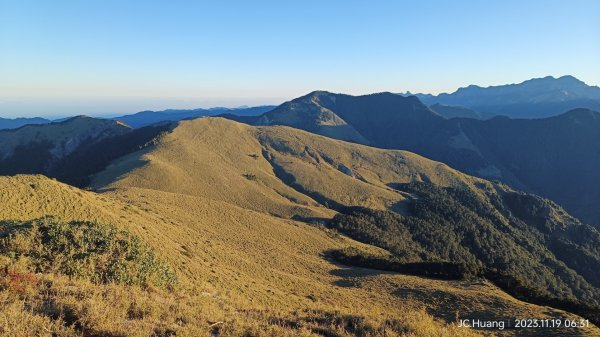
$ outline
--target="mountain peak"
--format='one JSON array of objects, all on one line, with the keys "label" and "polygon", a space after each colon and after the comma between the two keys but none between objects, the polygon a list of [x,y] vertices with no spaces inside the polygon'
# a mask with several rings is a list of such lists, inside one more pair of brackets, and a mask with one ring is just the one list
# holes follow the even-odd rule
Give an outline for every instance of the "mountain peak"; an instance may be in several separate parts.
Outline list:
[{"label": "mountain peak", "polygon": [[[378,144],[382,147],[392,147],[402,139],[410,140],[412,134],[421,127],[430,122],[435,125],[444,118],[424,105],[416,96],[404,96],[389,92],[383,92],[357,96],[342,94],[336,94],[325,91],[314,91],[306,95],[285,103],[261,116],[255,125],[286,125],[338,139],[365,144]],[[385,126],[385,131],[379,130],[379,125]]]},{"label": "mountain peak", "polygon": [[545,83],[543,84],[557,83],[573,85],[586,85],[584,82],[571,75],[564,75],[559,77],[555,77],[550,75],[544,77],[527,80],[517,84],[512,85],[520,85],[528,83]]},{"label": "mountain peak", "polygon": [[86,115],[80,115],[72,117],[66,119],[60,120],[52,124],[80,124],[89,125],[87,124],[96,125],[104,125],[130,129],[131,127],[122,121],[109,119],[91,117]]},{"label": "mountain peak", "polygon": [[531,79],[518,83],[484,87],[473,85],[460,88],[453,93],[444,93],[436,96],[421,94],[416,95],[426,104],[431,105],[438,103],[453,106],[461,106],[481,113],[486,117],[492,117],[496,115],[506,115],[513,118],[539,118],[555,116],[572,109],[582,107],[600,111],[600,88],[589,85],[571,75],[564,75],[559,77],[549,76]]},{"label": "mountain peak", "polygon": [[571,75],[565,75],[556,79],[557,81],[561,81],[571,83],[583,85],[587,85],[582,81]]},{"label": "mountain peak", "polygon": [[337,95],[333,93],[328,91],[322,90],[314,90],[303,96],[301,96],[295,99],[300,99],[310,97],[317,97],[322,96]]},{"label": "mountain peak", "polygon": [[70,117],[69,117],[58,121],[63,122],[70,122],[87,120],[95,119],[91,117],[86,115],[78,115]]}]

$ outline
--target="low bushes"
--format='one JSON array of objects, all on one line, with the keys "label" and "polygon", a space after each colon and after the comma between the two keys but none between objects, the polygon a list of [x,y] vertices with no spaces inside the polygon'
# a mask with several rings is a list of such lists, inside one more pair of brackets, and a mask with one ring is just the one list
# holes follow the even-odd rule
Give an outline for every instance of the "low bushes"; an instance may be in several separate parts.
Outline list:
[{"label": "low bushes", "polygon": [[79,221],[61,222],[50,217],[26,222],[0,221],[0,272],[6,276],[15,272],[50,273],[61,274],[91,281],[95,283],[115,283],[128,285],[153,286],[164,288],[173,288],[177,281],[175,273],[164,263],[158,260],[148,246],[137,237],[110,225]]}]

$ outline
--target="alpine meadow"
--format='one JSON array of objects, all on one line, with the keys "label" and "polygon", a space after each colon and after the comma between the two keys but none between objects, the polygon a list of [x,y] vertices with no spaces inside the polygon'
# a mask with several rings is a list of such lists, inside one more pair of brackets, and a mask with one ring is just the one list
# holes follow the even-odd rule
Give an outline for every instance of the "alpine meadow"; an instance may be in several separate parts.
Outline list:
[{"label": "alpine meadow", "polygon": [[291,2],[120,1],[60,2],[0,0],[0,283],[0,336],[29,337],[307,336],[324,337],[600,336],[600,66],[598,1],[473,1]]}]

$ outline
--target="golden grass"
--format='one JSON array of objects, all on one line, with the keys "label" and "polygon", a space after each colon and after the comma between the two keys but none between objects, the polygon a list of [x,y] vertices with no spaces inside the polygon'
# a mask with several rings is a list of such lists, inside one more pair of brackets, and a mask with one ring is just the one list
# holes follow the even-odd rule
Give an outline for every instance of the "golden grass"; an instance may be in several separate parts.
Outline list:
[{"label": "golden grass", "polygon": [[[171,133],[165,136],[157,147],[149,151],[142,151],[122,159],[97,176],[92,185],[96,188],[114,188],[137,187],[204,197],[227,202],[241,207],[288,218],[295,216],[332,216],[332,212],[315,201],[311,193],[316,193],[341,205],[357,205],[380,209],[397,206],[405,197],[391,189],[388,184],[424,179],[443,186],[485,184],[483,180],[467,176],[444,165],[405,151],[383,150],[327,138],[287,127],[253,127],[219,118],[204,118],[181,122]],[[273,166],[281,168],[302,191],[298,191],[283,182]],[[350,170],[356,177],[350,177],[344,169]],[[246,179],[249,174],[254,179]]]},{"label": "golden grass", "polygon": [[[385,151],[328,139],[288,128],[254,128],[221,119],[201,119],[182,123],[157,146],[119,161],[97,177],[95,187],[103,189],[101,193],[83,191],[40,176],[0,177],[0,219],[29,219],[51,214],[65,220],[93,220],[109,223],[138,235],[176,269],[182,286],[174,293],[111,285],[95,285],[46,274],[54,301],[68,305],[92,332],[145,336],[156,331],[166,334],[170,328],[180,335],[209,335],[218,329],[218,336],[287,336],[335,334],[342,336],[358,335],[357,331],[350,331],[345,320],[358,321],[369,336],[469,336],[477,333],[453,325],[457,312],[462,317],[481,315],[489,317],[573,317],[563,312],[520,302],[487,283],[441,281],[336,265],[322,256],[327,250],[350,246],[382,253],[379,249],[361,244],[321,228],[291,220],[294,215],[328,218],[335,213],[308,196],[289,187],[276,176],[270,163],[261,154],[268,153],[308,191],[328,184],[327,197],[340,203],[386,206],[402,200],[391,195],[386,183],[422,179],[421,173],[438,184],[473,184],[478,181],[438,163],[401,151]],[[10,314],[10,321],[31,322],[31,330],[14,330],[14,335],[43,334],[44,329],[69,330],[25,307],[22,300],[4,298],[2,311]],[[361,175],[363,180],[351,178],[339,170],[340,163]],[[256,180],[246,179],[245,173],[256,174]],[[362,199],[361,193],[372,194],[370,200]],[[286,145],[289,149],[276,148],[275,142]],[[313,154],[302,153],[301,143]],[[317,161],[314,153],[329,158]],[[13,324],[3,323],[4,331]],[[136,315],[127,314],[130,307]],[[504,336],[515,332],[503,331]]]},{"label": "golden grass", "polygon": [[408,311],[401,321],[398,317],[382,316],[373,319],[337,310],[326,311],[310,310],[301,310],[285,313],[268,310],[238,310],[216,300],[209,294],[195,296],[113,285],[95,285],[55,276],[45,276],[40,281],[40,291],[21,299],[9,290],[0,292],[0,311],[4,314],[0,324],[0,334],[8,336],[168,336],[318,336],[324,335],[335,336],[476,336],[473,332],[439,324],[423,311]]}]

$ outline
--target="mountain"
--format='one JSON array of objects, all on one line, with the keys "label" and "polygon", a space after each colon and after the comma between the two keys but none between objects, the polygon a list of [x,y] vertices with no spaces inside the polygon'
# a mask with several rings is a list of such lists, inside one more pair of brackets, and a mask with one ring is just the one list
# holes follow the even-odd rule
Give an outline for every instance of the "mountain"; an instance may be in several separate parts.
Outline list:
[{"label": "mountain", "polygon": [[[528,120],[497,117],[486,121],[464,118],[445,119],[420,102],[415,96],[405,97],[389,93],[360,96],[352,96],[321,92],[317,92],[284,104],[262,116],[257,124],[287,125],[328,136],[383,148],[408,150],[445,163],[461,171],[484,178],[500,180],[518,189],[535,193],[554,200],[587,223],[600,225],[600,211],[594,206],[600,199],[600,174],[597,169],[600,165],[600,118],[598,112],[585,109],[576,109],[558,116],[542,119]],[[348,133],[340,135],[320,127],[321,119],[312,118],[314,112],[325,108],[329,115],[344,121],[344,128],[359,136],[349,137]]]},{"label": "mountain", "polygon": [[300,125],[302,129],[339,139],[357,142],[366,142],[366,139],[345,121],[327,107],[334,102],[328,100],[332,98],[324,92],[315,92],[308,95],[283,104],[276,109],[262,115],[256,122],[257,125]]},{"label": "mountain", "polygon": [[42,118],[38,117],[30,118],[22,118],[8,119],[0,117],[0,130],[7,129],[14,129],[30,124],[46,124],[52,121]]},{"label": "mountain", "polygon": [[232,114],[238,116],[255,116],[260,115],[274,108],[276,106],[258,106],[256,107],[252,107],[228,108],[218,107],[207,109],[179,110],[172,109],[160,111],[144,111],[129,115],[120,116],[112,119],[118,120],[134,128],[137,128],[157,123],[163,122],[176,121],[206,116],[214,116],[222,114]]},{"label": "mountain", "polygon": [[[206,116],[229,115],[233,118],[249,118],[260,115],[276,107],[274,106],[259,106],[253,107],[244,106],[236,108],[217,107],[206,109],[199,109],[185,110],[171,109],[160,111],[145,111],[113,118],[113,120],[120,121],[133,128],[138,128],[157,123],[183,120]],[[26,125],[37,125],[63,122],[74,117],[69,117],[52,120],[39,117],[31,118],[22,118],[8,119],[0,117],[0,130],[9,129],[16,129]]]},{"label": "mountain", "polygon": [[596,86],[590,86],[572,76],[564,76],[557,78],[548,75],[547,77],[528,80],[521,83],[486,87],[486,88],[474,85],[459,89],[453,93],[443,93],[438,95],[420,94],[415,95],[423,102],[428,105],[439,104],[463,107],[480,112],[485,119],[500,115],[515,118],[542,118],[556,115],[575,108],[585,108],[600,111],[600,88]]},{"label": "mountain", "polygon": [[105,139],[124,134],[130,131],[129,127],[116,121],[79,116],[61,122],[38,125],[26,125],[14,130],[0,130],[0,174],[33,173],[39,173],[51,171],[62,160],[81,147],[86,146]]},{"label": "mountain", "polygon": [[[444,118],[425,106],[414,96],[404,97],[390,93],[383,93],[361,96],[353,96],[341,94],[334,94],[323,91],[317,91],[285,103],[261,116],[255,125],[287,125],[334,138],[385,148],[392,148],[398,143],[411,143],[415,138],[410,134],[396,132],[398,128],[407,129],[424,124],[435,124],[443,122]],[[401,115],[402,119],[397,118]]]},{"label": "mountain", "polygon": [[[376,149],[337,141],[288,128],[276,127],[253,128],[221,119],[201,119],[181,123],[162,139],[156,147],[116,162],[97,176],[92,185],[96,189],[112,189],[137,188],[204,197],[229,203],[237,206],[286,218],[309,219],[326,217],[332,211],[344,213],[349,206],[411,215],[412,200],[419,200],[429,185],[455,195],[456,205],[448,204],[445,213],[472,214],[470,219],[457,221],[457,228],[446,227],[447,231],[457,236],[454,245],[466,253],[443,250],[445,255],[424,258],[428,260],[463,261],[472,266],[481,264],[487,268],[505,269],[518,279],[531,281],[553,296],[581,300],[592,304],[600,295],[600,278],[590,271],[600,267],[600,251],[593,247],[600,242],[600,233],[592,227],[583,225],[555,204],[534,196],[518,193],[507,187],[467,176],[446,166],[408,152]],[[436,239],[451,247],[452,234],[447,233]],[[451,220],[441,218],[441,223],[431,224],[430,234]],[[573,261],[561,257],[565,252],[556,247],[569,247]],[[132,168],[132,162],[137,162],[135,174],[127,175],[123,173]],[[233,139],[223,140],[223,134],[236,134]],[[472,246],[471,240],[491,241]],[[502,247],[497,256],[489,247]],[[424,251],[432,251],[430,240],[424,247]],[[217,147],[216,141],[227,142]],[[420,219],[430,221],[431,216]],[[410,234],[416,238],[414,228]]]},{"label": "mountain", "polygon": [[428,141],[418,148],[411,148],[416,152],[446,163],[462,171],[489,179],[498,179],[518,188],[536,193],[556,201],[585,222],[596,225],[600,224],[600,212],[595,205],[600,198],[600,174],[596,168],[600,165],[600,113],[585,109],[576,109],[561,115],[544,119],[526,120],[511,119],[498,117],[484,122],[470,119],[456,119],[445,122]]},{"label": "mountain", "polygon": [[446,118],[454,118],[459,117],[481,119],[485,119],[481,113],[474,110],[459,106],[451,106],[437,103],[429,106],[429,108],[442,116]]},{"label": "mountain", "polygon": [[[377,266],[360,267],[337,259],[331,252],[350,249],[380,259],[412,257],[400,263],[420,263],[424,269],[467,262],[489,273],[499,271],[527,289],[527,279],[537,286],[531,290],[567,301],[597,301],[598,230],[582,224],[552,202],[513,190],[506,186],[470,176],[410,152],[379,149],[329,138],[283,126],[250,126],[219,118],[201,118],[173,123],[141,147],[110,155],[121,148],[101,145],[89,152],[114,160],[92,171],[87,191],[41,176],[20,175],[0,178],[0,247],[1,263],[11,270],[8,286],[0,288],[0,309],[8,314],[0,325],[5,332],[20,327],[30,335],[50,329],[66,335],[259,335],[261,331],[272,331],[272,335],[342,336],[415,335],[477,336],[478,330],[456,327],[456,318],[497,318],[522,317],[580,319],[564,311],[521,302],[478,274],[475,278],[446,280],[384,271]],[[110,268],[102,272],[105,246],[117,250],[129,242],[153,258],[143,261],[149,271],[158,259],[178,276],[172,290],[145,286],[129,274],[139,268],[134,256],[127,261],[129,268]],[[381,215],[385,221],[350,227],[362,214]],[[565,329],[528,329],[531,336],[564,336]],[[82,271],[96,270],[115,279],[111,283],[97,280]],[[441,222],[436,195],[454,217]],[[49,254],[47,263],[37,262],[42,251],[36,240],[47,240],[42,254]],[[577,331],[591,336],[599,331],[592,325]],[[95,145],[132,134],[133,130],[101,140]],[[429,236],[410,226],[421,221]],[[514,335],[514,330],[492,330],[496,335]],[[375,225],[378,229],[367,235],[359,230]],[[88,154],[82,153],[73,163],[87,162]],[[421,109],[412,98],[405,102]],[[71,248],[68,242],[83,242]],[[406,250],[396,243],[406,241]],[[523,294],[508,288],[516,297]],[[31,220],[50,215],[52,219]],[[436,117],[426,106],[424,112]]]}]

